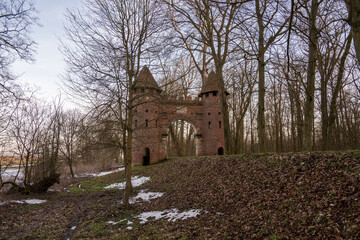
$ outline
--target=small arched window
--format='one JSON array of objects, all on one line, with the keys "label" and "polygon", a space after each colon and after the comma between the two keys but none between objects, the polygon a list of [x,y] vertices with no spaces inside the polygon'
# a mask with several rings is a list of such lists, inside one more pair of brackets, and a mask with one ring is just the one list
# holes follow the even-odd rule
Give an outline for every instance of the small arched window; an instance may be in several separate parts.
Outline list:
[{"label": "small arched window", "polygon": [[220,120],[219,122],[219,128],[221,128],[222,127],[221,122]]},{"label": "small arched window", "polygon": [[211,129],[211,121],[209,121],[208,124],[208,128]]},{"label": "small arched window", "polygon": [[145,126],[148,127],[148,119],[146,119],[145,122]]}]

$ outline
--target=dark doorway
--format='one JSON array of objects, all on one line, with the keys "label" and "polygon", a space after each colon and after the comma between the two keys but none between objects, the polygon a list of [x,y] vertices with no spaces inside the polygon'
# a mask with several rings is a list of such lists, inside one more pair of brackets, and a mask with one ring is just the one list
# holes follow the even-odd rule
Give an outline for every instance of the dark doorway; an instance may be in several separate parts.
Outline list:
[{"label": "dark doorway", "polygon": [[143,162],[143,166],[146,166],[150,164],[150,150],[149,148],[145,148],[144,151]]},{"label": "dark doorway", "polygon": [[218,155],[224,155],[224,150],[221,146],[218,150]]}]

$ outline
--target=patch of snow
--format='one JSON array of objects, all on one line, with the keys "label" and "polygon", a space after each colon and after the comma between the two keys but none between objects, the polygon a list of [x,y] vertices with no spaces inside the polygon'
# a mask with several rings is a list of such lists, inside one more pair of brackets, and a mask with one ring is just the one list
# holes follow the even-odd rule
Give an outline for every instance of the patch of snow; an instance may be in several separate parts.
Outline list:
[{"label": "patch of snow", "polygon": [[107,171],[101,172],[97,174],[93,174],[91,175],[95,177],[102,176],[106,175],[116,172],[122,171],[126,168],[122,167],[111,171]]},{"label": "patch of snow", "polygon": [[120,222],[109,221],[106,223],[113,225],[115,225],[119,223]]},{"label": "patch of snow", "polygon": [[4,202],[0,202],[0,205],[3,205],[9,203],[27,204],[39,204],[44,203],[48,200],[32,199],[29,199],[25,200],[12,200]]},{"label": "patch of snow", "polygon": [[179,212],[179,210],[175,208],[169,210],[159,211],[145,212],[135,217],[138,218],[141,222],[139,223],[143,224],[149,221],[149,219],[155,218],[153,219],[156,220],[163,218],[168,219],[168,221],[170,221],[174,222],[178,220],[184,220],[189,218],[198,216],[200,214],[200,210],[196,209],[192,209],[188,211],[183,212]]},{"label": "patch of snow", "polygon": [[137,196],[130,198],[129,203],[132,204],[139,202],[147,202],[153,199],[155,199],[163,196],[164,193],[158,192],[144,192],[147,190],[141,190],[138,194]]},{"label": "patch of snow", "polygon": [[76,228],[76,226],[72,226],[74,227],[71,227],[71,229],[73,232]]},{"label": "patch of snow", "polygon": [[120,223],[124,221],[128,221],[125,219],[121,220],[117,222],[111,221],[106,222],[109,224],[115,225]]},{"label": "patch of snow", "polygon": [[106,175],[117,172],[122,171],[126,168],[122,167],[114,170],[109,171],[105,171],[98,173],[89,173],[79,174],[81,175],[75,174],[74,178],[75,176],[75,178],[84,177],[97,177]]},{"label": "patch of snow", "polygon": [[48,200],[33,199],[27,199],[29,200],[24,200],[25,203],[30,204],[39,204],[44,203]]},{"label": "patch of snow", "polygon": [[61,190],[49,189],[46,191],[51,192],[61,192]]},{"label": "patch of snow", "polygon": [[[140,220],[140,224],[144,224],[150,220],[158,220],[163,218],[168,220],[169,221],[174,222],[178,220],[183,220],[194,217],[200,215],[201,210],[197,209],[192,209],[188,211],[181,212],[180,213],[178,209],[174,208],[173,209],[161,211],[144,212],[139,215],[138,215],[134,217]],[[121,222],[127,221],[127,225],[126,229],[131,230],[133,229],[133,226],[130,226],[134,223],[132,221],[125,219],[124,219],[117,222],[111,221],[106,222],[109,224],[115,225]]]},{"label": "patch of snow", "polygon": [[[137,187],[141,185],[150,180],[150,177],[147,177],[133,176],[131,180],[132,184],[133,187]],[[120,182],[122,183],[116,183],[109,185],[103,188],[108,189],[116,188],[119,189],[125,189],[125,182]]]},{"label": "patch of snow", "polygon": [[18,174],[16,181],[16,183],[18,183],[22,181],[24,177],[23,167],[22,169],[21,167],[19,174],[18,173],[19,169],[17,168],[10,167],[5,170],[6,171],[1,172],[1,175],[4,182],[7,181],[12,181],[15,177]]}]

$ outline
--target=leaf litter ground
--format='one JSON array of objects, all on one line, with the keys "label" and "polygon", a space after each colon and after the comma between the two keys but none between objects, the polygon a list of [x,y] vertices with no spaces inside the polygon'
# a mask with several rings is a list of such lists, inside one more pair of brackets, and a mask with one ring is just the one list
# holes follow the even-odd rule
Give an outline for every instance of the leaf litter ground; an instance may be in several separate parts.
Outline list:
[{"label": "leaf litter ground", "polygon": [[[121,200],[123,189],[104,189],[111,184],[118,183],[124,178],[124,172],[118,172],[82,182],[82,191],[76,191],[76,186],[69,189],[73,192],[52,192],[42,195],[35,195],[30,197],[47,200],[44,204],[32,205],[11,203],[0,206],[0,239],[87,239],[216,239],[322,239],[326,238],[349,239],[360,239],[360,233],[360,162],[358,153],[302,153],[298,154],[180,158],[145,167],[135,167],[134,176],[150,177],[151,180],[134,189],[133,199],[145,192],[164,193],[155,199],[136,201],[129,210],[122,207]],[[192,210],[197,212],[196,216],[172,221],[165,217],[149,216],[144,223],[136,216],[149,212],[155,212],[163,216],[167,214],[184,213]],[[110,221],[118,224],[109,224]]]}]

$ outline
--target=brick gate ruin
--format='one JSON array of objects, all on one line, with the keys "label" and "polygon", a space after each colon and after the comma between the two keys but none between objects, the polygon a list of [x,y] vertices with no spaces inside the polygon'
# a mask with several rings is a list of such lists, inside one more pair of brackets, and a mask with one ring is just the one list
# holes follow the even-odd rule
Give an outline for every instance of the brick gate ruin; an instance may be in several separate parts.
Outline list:
[{"label": "brick gate ruin", "polygon": [[177,120],[184,120],[191,124],[195,130],[196,155],[220,155],[224,154],[224,132],[222,128],[222,115],[215,72],[211,72],[204,82],[202,89],[197,98],[193,99],[190,97],[187,99],[171,99],[161,94],[161,90],[148,68],[144,66],[136,79],[134,87],[134,96],[133,141],[133,148],[132,153],[134,165],[146,165],[155,163],[167,157],[166,141],[168,134],[168,128],[171,123]]}]

